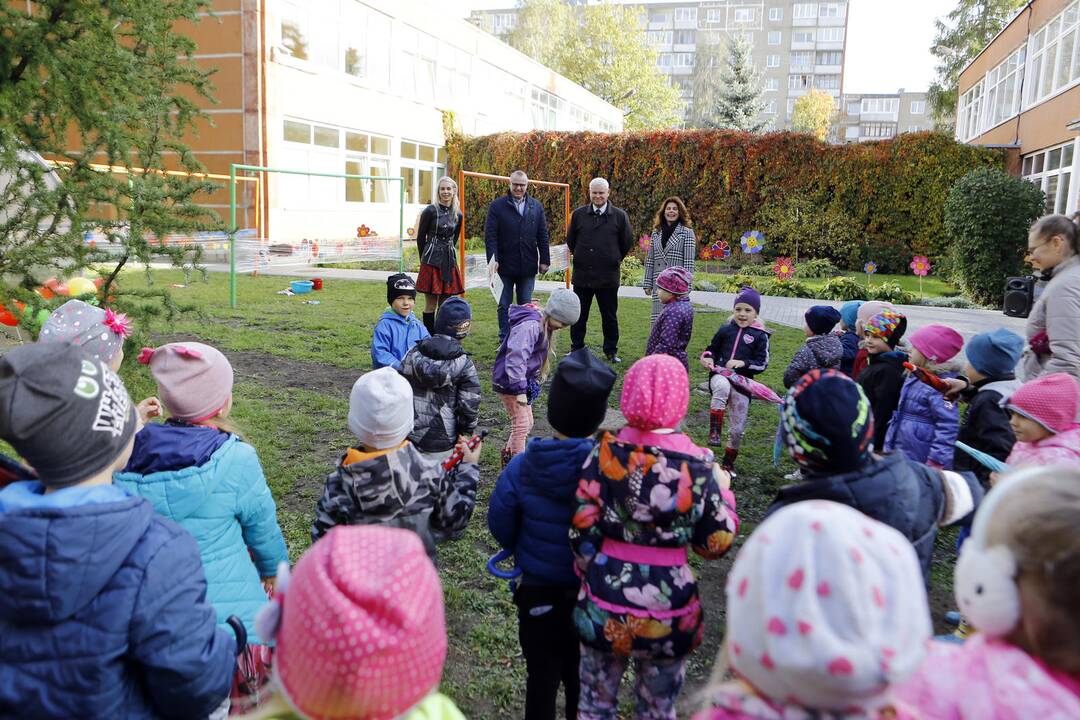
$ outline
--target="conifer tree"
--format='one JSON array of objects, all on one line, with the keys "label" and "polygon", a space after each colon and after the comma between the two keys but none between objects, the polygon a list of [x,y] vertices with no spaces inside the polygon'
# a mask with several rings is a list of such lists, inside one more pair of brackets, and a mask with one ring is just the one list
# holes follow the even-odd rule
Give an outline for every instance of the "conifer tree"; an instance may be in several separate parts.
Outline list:
[{"label": "conifer tree", "polygon": [[762,118],[763,109],[761,75],[754,67],[752,59],[752,47],[745,37],[737,35],[729,43],[726,63],[722,66],[713,123],[716,128],[737,130],[756,133],[761,131],[768,125],[768,121]]}]

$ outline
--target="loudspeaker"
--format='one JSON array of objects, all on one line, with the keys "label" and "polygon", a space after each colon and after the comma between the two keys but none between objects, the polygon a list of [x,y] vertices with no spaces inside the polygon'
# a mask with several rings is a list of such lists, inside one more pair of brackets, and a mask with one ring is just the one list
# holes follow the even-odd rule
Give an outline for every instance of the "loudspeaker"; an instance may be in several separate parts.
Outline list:
[{"label": "loudspeaker", "polygon": [[1003,309],[1005,315],[1013,317],[1027,318],[1034,302],[1034,293],[1035,279],[1032,275],[1022,277],[1011,277],[1006,280]]}]

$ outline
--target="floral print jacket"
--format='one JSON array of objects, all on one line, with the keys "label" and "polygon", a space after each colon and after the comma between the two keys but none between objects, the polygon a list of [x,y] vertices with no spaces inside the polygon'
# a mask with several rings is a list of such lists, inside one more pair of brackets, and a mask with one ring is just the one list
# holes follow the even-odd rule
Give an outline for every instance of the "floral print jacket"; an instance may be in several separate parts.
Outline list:
[{"label": "floral print jacket", "polygon": [[[578,508],[572,520],[570,538],[582,584],[573,618],[583,643],[599,651],[649,659],[677,658],[689,654],[700,644],[703,630],[703,615],[694,574],[686,561],[687,546],[706,559],[717,559],[729,549],[739,526],[733,494],[718,485],[711,456],[705,458],[620,441],[606,432],[583,466],[577,494]],[[660,556],[663,561],[652,564],[614,557],[604,550],[620,547],[620,555]]]}]

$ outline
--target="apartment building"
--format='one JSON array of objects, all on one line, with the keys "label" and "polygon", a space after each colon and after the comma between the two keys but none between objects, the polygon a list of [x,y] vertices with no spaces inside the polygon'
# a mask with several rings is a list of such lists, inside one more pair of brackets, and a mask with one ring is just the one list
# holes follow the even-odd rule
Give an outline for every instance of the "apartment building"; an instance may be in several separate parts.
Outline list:
[{"label": "apartment building", "polygon": [[891,138],[904,133],[934,130],[934,124],[927,110],[927,92],[907,92],[902,88],[895,93],[872,93],[860,94],[850,93],[842,95],[838,108],[837,141],[846,143],[871,141]]},{"label": "apartment building", "polygon": [[[791,0],[662,0],[658,2],[628,3],[641,9],[640,26],[647,42],[657,51],[657,67],[678,88],[688,108],[693,99],[692,78],[698,55],[705,46],[726,43],[733,35],[741,35],[751,42],[755,66],[762,72],[765,94],[764,116],[775,130],[789,128],[795,101],[814,87],[827,92],[839,100],[843,82],[848,10],[848,0],[824,2],[795,2]],[[515,26],[518,9],[473,11],[471,19],[480,29],[504,38]]]},{"label": "apartment building", "polygon": [[1017,148],[1021,159],[1016,171],[1046,192],[1046,212],[1072,213],[1080,207],[1080,138],[1080,0],[1034,0],[1023,7],[1008,24],[960,74],[956,138],[966,143]]}]

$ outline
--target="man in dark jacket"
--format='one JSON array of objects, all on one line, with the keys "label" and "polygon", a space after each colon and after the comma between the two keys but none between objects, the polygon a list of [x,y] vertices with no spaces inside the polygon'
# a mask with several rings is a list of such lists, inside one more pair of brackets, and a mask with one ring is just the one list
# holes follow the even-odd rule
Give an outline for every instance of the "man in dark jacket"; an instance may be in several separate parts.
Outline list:
[{"label": "man in dark jacket", "polygon": [[573,258],[572,282],[574,291],[581,299],[581,316],[571,330],[571,351],[584,348],[588,319],[592,301],[595,296],[601,314],[603,334],[603,352],[610,363],[618,363],[617,349],[619,338],[617,313],[621,263],[633,246],[633,237],[627,213],[608,202],[609,185],[605,178],[595,178],[589,183],[590,204],[578,208],[572,213],[567,239],[567,246]]},{"label": "man in dark jacket", "polygon": [[508,195],[496,199],[489,204],[484,233],[486,253],[489,262],[494,258],[503,287],[498,307],[499,338],[504,339],[508,331],[508,309],[516,294],[516,305],[531,302],[536,273],[544,274],[550,266],[549,235],[542,204],[527,194],[528,178],[524,171],[518,170],[511,174]]}]

